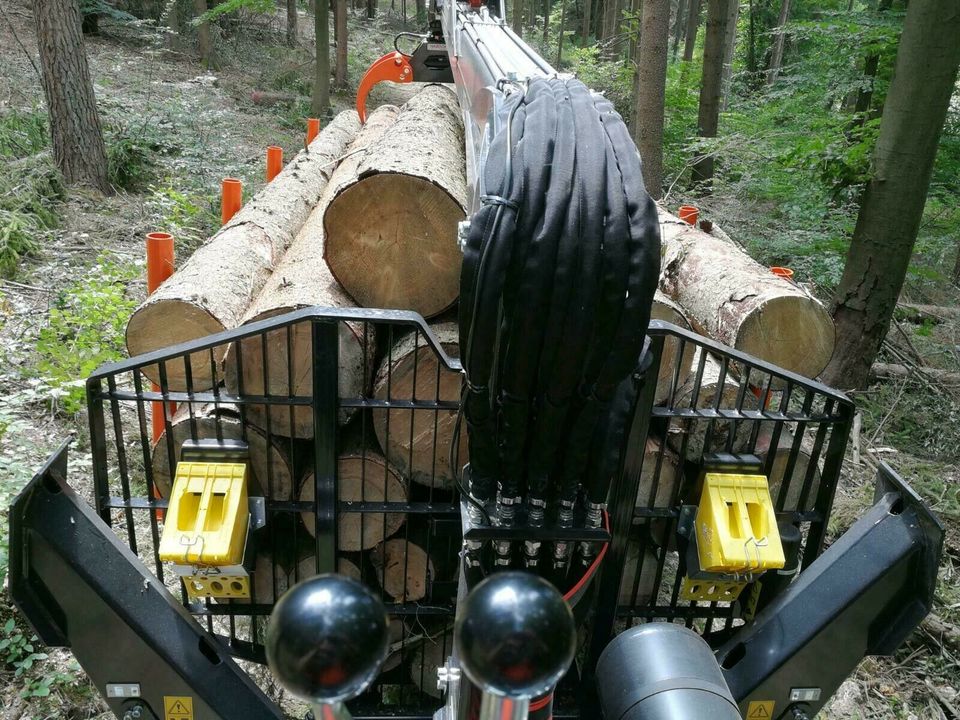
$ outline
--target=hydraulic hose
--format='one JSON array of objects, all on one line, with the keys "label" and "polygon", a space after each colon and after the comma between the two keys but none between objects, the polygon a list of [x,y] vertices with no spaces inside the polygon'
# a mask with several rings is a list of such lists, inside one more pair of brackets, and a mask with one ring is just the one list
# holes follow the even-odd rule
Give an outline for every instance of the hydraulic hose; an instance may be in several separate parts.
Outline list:
[{"label": "hydraulic hose", "polygon": [[513,500],[523,496],[573,505],[580,487],[588,485],[590,498],[605,496],[611,474],[606,466],[594,477],[597,456],[610,457],[610,450],[597,448],[599,427],[620,437],[629,415],[614,400],[617,390],[638,364],[659,270],[659,229],[655,205],[644,189],[639,155],[623,121],[610,103],[573,79],[538,78],[507,98],[501,111],[503,131],[493,140],[483,172],[487,194],[472,221],[465,248],[461,280],[460,327],[466,383],[463,411],[469,431],[471,478],[470,493],[483,504],[497,497]]}]

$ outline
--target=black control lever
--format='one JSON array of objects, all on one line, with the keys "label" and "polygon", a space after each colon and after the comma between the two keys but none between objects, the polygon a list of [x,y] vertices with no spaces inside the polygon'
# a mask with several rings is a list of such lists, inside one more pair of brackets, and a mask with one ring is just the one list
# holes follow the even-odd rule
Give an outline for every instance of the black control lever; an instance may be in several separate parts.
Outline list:
[{"label": "black control lever", "polygon": [[358,582],[342,576],[327,574],[308,579],[291,588],[276,605],[271,616],[266,638],[266,653],[270,668],[282,686],[293,695],[312,704],[315,720],[347,720],[351,717],[342,703],[359,695],[373,682],[388,652],[388,623],[385,609],[380,600]]},{"label": "black control lever", "polygon": [[492,576],[477,585],[466,598],[455,627],[454,644],[462,667],[467,676],[483,693],[480,720],[526,720],[531,699],[550,693],[566,672],[574,658],[576,639],[572,612],[558,591],[544,579],[525,572],[502,572]]}]

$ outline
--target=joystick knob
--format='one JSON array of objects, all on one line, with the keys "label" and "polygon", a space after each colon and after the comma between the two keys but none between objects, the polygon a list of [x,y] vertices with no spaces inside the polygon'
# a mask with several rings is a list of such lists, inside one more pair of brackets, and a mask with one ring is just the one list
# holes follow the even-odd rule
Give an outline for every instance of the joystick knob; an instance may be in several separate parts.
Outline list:
[{"label": "joystick knob", "polygon": [[[276,605],[271,616],[265,642],[268,664],[279,682],[292,694],[315,705],[333,707],[344,713],[339,704],[362,693],[375,678],[388,650],[388,624],[385,608],[379,599],[358,582],[343,576],[328,574],[308,579],[291,588]],[[316,717],[328,717],[331,713],[323,714],[315,712]]]},{"label": "joystick knob", "polygon": [[572,612],[558,591],[546,580],[525,572],[504,572],[493,575],[480,583],[467,595],[455,628],[455,645],[460,662],[468,678],[486,693],[503,698],[528,699],[550,693],[569,668],[575,654],[575,628]]}]

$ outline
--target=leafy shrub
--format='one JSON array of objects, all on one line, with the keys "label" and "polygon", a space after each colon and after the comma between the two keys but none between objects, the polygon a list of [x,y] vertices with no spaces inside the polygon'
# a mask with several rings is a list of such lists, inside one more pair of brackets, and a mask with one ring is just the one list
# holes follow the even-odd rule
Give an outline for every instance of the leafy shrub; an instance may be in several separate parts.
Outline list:
[{"label": "leafy shrub", "polygon": [[134,266],[122,266],[102,257],[82,278],[68,287],[57,296],[54,307],[50,311],[47,323],[40,331],[36,346],[39,370],[48,385],[53,409],[75,414],[84,406],[84,379],[102,364],[120,359],[124,350],[124,329],[127,320],[136,303],[126,295],[126,285],[137,274]]},{"label": "leafy shrub", "polygon": [[14,109],[0,115],[0,157],[11,158],[24,158],[40,152],[48,146],[49,140],[46,115],[39,110],[23,111]]},{"label": "leafy shrub", "polygon": [[16,161],[16,172],[0,177],[0,275],[8,277],[14,274],[23,258],[37,253],[41,249],[40,239],[44,233],[57,226],[59,219],[59,206],[64,198],[64,190],[61,177],[48,156],[40,154]]},{"label": "leafy shrub", "polygon": [[108,126],[106,133],[108,164],[108,176],[112,186],[129,191],[136,191],[144,189],[153,177],[158,164],[156,158],[158,154],[173,152],[174,148],[167,143],[152,126],[144,125],[136,129],[117,123]]}]

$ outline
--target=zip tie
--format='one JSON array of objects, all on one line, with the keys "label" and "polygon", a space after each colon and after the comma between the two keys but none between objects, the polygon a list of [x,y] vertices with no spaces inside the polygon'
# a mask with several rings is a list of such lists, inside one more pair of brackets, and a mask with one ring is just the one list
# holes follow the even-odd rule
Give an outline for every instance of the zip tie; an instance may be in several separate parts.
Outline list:
[{"label": "zip tie", "polygon": [[505,206],[515,211],[515,212],[519,210],[519,205],[515,202],[497,195],[482,195],[480,199],[482,203],[486,205]]}]

